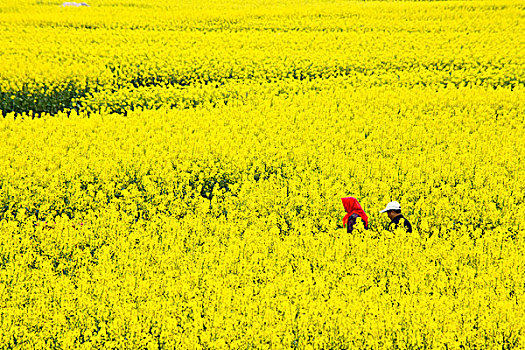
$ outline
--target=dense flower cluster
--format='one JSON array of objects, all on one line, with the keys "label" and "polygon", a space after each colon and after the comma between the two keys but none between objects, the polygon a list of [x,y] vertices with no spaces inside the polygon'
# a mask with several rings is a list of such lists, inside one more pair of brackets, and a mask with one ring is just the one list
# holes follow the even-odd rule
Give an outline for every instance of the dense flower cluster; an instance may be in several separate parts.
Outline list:
[{"label": "dense flower cluster", "polygon": [[[525,167],[525,57],[519,45],[524,39],[523,4],[517,1],[395,2],[265,1],[220,2],[209,0],[153,3],[139,0],[90,2],[90,7],[64,8],[52,3],[0,0],[0,108],[4,117],[0,119],[0,348],[215,349],[279,348],[316,349],[517,349],[525,347]],[[370,218],[369,231],[358,224],[351,235],[341,228],[343,213],[341,197],[357,197]],[[392,199],[400,202],[415,231],[387,231],[388,219],[378,212]]]},{"label": "dense flower cluster", "polygon": [[[327,0],[310,1],[306,4],[296,0],[283,5],[278,0],[267,0],[263,6],[254,0],[227,5],[212,0],[145,3],[139,0],[122,3],[98,0],[85,8],[64,8],[52,3],[35,6],[9,5],[10,0],[4,0],[0,14],[0,110],[7,112],[55,113],[60,110],[107,107],[114,99],[100,101],[100,97],[123,89],[134,96],[143,96],[146,89],[155,101],[164,88],[178,88],[202,84],[216,86],[249,80],[259,83],[278,82],[284,79],[309,80],[345,77],[352,86],[388,85],[395,86],[456,86],[515,87],[525,85],[524,56],[521,49],[525,30],[522,19],[523,4],[516,0],[458,3],[439,2],[401,3],[397,2],[347,3],[335,5]],[[150,103],[132,98],[134,107],[151,107]],[[122,104],[116,101],[116,111],[120,112]]]}]

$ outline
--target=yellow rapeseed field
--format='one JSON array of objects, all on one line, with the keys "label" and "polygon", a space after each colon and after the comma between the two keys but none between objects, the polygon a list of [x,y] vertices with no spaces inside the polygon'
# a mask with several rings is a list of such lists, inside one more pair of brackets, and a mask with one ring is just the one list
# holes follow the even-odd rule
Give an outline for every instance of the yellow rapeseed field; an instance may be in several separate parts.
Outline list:
[{"label": "yellow rapeseed field", "polygon": [[[0,0],[0,349],[524,349],[525,343],[525,2],[517,0],[399,2],[319,0],[184,0],[180,1],[94,0],[79,8],[45,0]],[[342,226],[342,197],[356,197],[370,218],[368,231],[360,222],[350,235]],[[389,218],[378,212],[395,199],[415,230],[388,230]]]}]

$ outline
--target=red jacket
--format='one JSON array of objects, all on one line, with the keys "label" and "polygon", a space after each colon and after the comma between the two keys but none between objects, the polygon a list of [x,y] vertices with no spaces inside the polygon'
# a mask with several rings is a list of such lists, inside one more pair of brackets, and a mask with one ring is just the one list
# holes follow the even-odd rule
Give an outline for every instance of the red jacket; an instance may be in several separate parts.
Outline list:
[{"label": "red jacket", "polygon": [[345,210],[347,214],[344,216],[343,221],[343,227],[345,227],[348,221],[348,219],[352,214],[356,214],[359,215],[364,222],[365,226],[365,228],[368,228],[368,217],[355,197],[346,197],[342,199],[343,205]]}]

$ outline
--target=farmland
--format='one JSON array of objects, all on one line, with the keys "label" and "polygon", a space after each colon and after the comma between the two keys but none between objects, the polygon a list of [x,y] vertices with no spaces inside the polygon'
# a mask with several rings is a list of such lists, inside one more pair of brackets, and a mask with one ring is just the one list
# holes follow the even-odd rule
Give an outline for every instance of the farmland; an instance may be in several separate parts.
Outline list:
[{"label": "farmland", "polygon": [[[0,349],[175,349],[362,349],[519,349],[525,347],[525,166],[525,5],[519,1],[342,2],[325,0],[279,1],[93,1],[86,7],[67,8],[53,2],[0,0]],[[359,227],[350,235],[342,227],[342,197],[357,197],[370,218],[369,231]],[[379,212],[392,199],[400,202],[415,231],[387,231],[389,219]]]}]

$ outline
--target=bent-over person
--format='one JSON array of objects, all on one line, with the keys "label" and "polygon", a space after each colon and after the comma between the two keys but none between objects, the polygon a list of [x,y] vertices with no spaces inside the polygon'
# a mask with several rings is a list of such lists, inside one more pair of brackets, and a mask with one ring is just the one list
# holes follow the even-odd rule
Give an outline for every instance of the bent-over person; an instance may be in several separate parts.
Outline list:
[{"label": "bent-over person", "polygon": [[347,232],[350,233],[353,231],[354,226],[359,218],[363,221],[365,229],[368,229],[368,217],[355,197],[346,197],[342,199],[343,204],[346,214],[343,219],[343,227],[347,226]]}]

